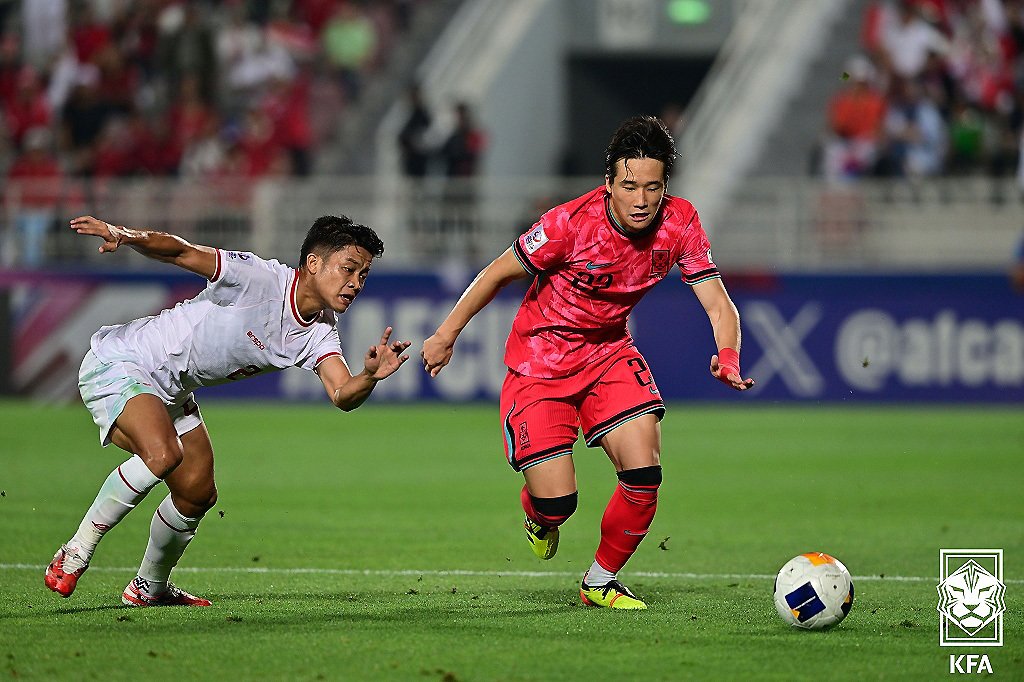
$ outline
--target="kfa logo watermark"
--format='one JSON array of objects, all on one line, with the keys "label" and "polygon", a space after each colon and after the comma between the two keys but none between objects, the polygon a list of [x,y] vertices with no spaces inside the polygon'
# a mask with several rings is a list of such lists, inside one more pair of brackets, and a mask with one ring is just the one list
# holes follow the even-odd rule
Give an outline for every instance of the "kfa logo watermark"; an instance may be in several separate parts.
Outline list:
[{"label": "kfa logo watermark", "polygon": [[987,550],[959,549],[953,550],[941,549],[940,554],[940,574],[937,588],[939,596],[938,610],[940,615],[940,646],[1003,646],[1003,614],[1005,610],[1005,585],[1003,581],[1003,557],[1001,549]]},{"label": "kfa logo watermark", "polygon": [[[1003,642],[1003,614],[1005,610],[1005,585],[1003,581],[1003,558],[1001,549],[980,550],[976,549],[942,549],[940,553],[940,574],[937,589],[939,597],[938,610],[939,614],[940,646],[970,646],[982,647],[1001,646]],[[992,665],[987,654],[950,654],[949,659],[949,673],[993,673]]]}]

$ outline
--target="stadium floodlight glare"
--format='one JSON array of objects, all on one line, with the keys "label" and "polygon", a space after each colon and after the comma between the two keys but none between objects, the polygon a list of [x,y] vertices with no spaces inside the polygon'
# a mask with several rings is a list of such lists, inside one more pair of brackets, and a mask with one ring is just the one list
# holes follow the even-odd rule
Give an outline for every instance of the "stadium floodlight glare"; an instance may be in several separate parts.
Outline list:
[{"label": "stadium floodlight glare", "polygon": [[710,18],[711,10],[708,0],[667,0],[666,5],[667,14],[669,18],[673,23],[682,24],[701,24],[706,22]]}]

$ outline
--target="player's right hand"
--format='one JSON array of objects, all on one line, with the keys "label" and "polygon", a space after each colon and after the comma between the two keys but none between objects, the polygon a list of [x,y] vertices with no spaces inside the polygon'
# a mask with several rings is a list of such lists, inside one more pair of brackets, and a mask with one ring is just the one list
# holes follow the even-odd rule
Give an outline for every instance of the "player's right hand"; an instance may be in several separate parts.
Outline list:
[{"label": "player's right hand", "polygon": [[114,233],[113,226],[105,222],[91,216],[82,216],[71,219],[69,226],[79,234],[91,235],[101,237],[104,241],[99,248],[99,253],[111,252],[116,251],[120,244],[120,240]]},{"label": "player's right hand", "polygon": [[425,371],[429,373],[431,377],[435,377],[449,362],[453,353],[454,339],[450,339],[436,331],[432,336],[425,340],[420,354],[422,359]]},{"label": "player's right hand", "polygon": [[752,378],[743,379],[736,369],[720,364],[718,354],[711,356],[710,371],[713,377],[733,388],[737,390],[749,390],[755,383]]}]

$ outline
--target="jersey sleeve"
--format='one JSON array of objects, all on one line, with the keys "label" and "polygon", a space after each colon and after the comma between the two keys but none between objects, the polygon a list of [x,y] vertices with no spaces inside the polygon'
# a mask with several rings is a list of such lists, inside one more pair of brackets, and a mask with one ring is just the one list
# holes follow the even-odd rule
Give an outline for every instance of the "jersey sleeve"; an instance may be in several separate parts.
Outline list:
[{"label": "jersey sleeve", "polygon": [[527,272],[536,275],[556,267],[567,260],[573,249],[570,232],[568,228],[568,214],[557,208],[546,212],[530,230],[519,237],[513,244],[514,254]]},{"label": "jersey sleeve", "polygon": [[335,326],[325,324],[320,324],[316,335],[310,346],[310,352],[296,364],[304,370],[315,371],[319,364],[330,357],[341,357],[344,362],[342,353],[339,334]]},{"label": "jersey sleeve", "polygon": [[217,249],[217,264],[215,273],[207,285],[207,290],[215,301],[223,305],[235,303],[248,291],[256,289],[262,285],[273,283],[275,276],[272,264],[249,252],[228,251]]},{"label": "jersey sleeve", "polygon": [[688,285],[692,286],[708,280],[721,277],[712,257],[710,241],[702,227],[699,217],[695,211],[684,233],[684,244],[682,252],[677,262],[681,272],[683,281]]}]

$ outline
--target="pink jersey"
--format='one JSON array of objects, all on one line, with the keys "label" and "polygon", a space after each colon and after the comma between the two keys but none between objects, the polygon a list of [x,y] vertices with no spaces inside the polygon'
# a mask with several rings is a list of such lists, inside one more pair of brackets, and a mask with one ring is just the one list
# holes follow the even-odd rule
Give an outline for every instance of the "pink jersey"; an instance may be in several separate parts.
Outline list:
[{"label": "pink jersey", "polygon": [[628,235],[612,218],[603,186],[546,212],[531,230],[514,241],[513,251],[524,268],[536,276],[517,313],[506,345],[505,364],[515,372],[540,379],[568,376],[607,354],[633,343],[627,328],[628,315],[645,293],[666,276],[674,263],[679,266],[685,283],[692,285],[720,276],[711,256],[710,245],[694,207],[687,200],[665,194],[658,216],[646,231]]}]

